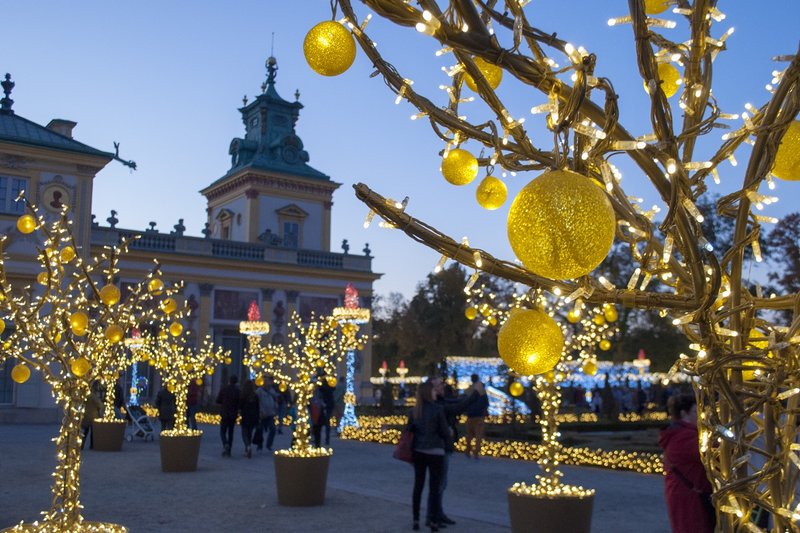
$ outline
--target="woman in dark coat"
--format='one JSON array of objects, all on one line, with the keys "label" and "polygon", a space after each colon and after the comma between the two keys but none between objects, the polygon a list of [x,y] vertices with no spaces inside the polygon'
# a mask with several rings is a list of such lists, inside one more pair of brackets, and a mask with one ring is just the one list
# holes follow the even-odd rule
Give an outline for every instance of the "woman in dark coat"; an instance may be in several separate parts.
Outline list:
[{"label": "woman in dark coat", "polygon": [[451,437],[443,407],[435,403],[436,397],[431,380],[418,386],[416,397],[416,405],[409,413],[408,427],[413,433],[413,463],[415,476],[412,503],[413,507],[413,530],[419,530],[420,501],[425,481],[426,471],[430,472],[427,512],[428,519],[426,525],[433,531],[438,531],[442,514],[441,509],[440,490],[443,470],[446,442]]},{"label": "woman in dark coat", "polygon": [[659,444],[664,451],[665,495],[670,523],[673,533],[710,533],[714,531],[715,517],[709,500],[712,490],[699,454],[696,401],[693,395],[680,395],[669,397],[667,407],[672,419],[671,425],[660,432]]},{"label": "woman in dark coat", "polygon": [[251,447],[255,428],[260,422],[259,399],[255,392],[255,386],[253,381],[248,379],[243,383],[240,399],[239,407],[241,415],[241,426],[242,436],[245,448],[245,453],[248,458],[252,458],[252,451]]}]

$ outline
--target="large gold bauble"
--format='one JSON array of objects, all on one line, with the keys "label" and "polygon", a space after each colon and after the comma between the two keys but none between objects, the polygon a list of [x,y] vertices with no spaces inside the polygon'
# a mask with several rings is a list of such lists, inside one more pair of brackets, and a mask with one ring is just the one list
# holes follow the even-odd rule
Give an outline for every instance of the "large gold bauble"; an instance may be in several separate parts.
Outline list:
[{"label": "large gold bauble", "polygon": [[5,321],[1,318],[0,319],[0,336],[5,331],[6,327]]},{"label": "large gold bauble", "polygon": [[113,344],[119,343],[123,339],[124,335],[124,330],[119,326],[115,324],[110,324],[105,330],[105,336],[107,340]]},{"label": "large gold bauble", "polygon": [[593,317],[593,321],[595,325],[601,326],[605,324],[606,322],[605,318],[603,314],[598,314]]},{"label": "large gold bauble", "polygon": [[13,381],[19,384],[25,383],[30,377],[31,372],[27,365],[23,364],[18,364],[13,367],[11,373],[11,377]]},{"label": "large gold bauble", "polygon": [[183,331],[183,327],[181,323],[176,321],[177,322],[172,322],[169,327],[169,332],[173,337],[177,337],[180,336]]},{"label": "large gold bauble", "polygon": [[510,208],[507,225],[508,237],[513,250],[526,268],[541,276],[552,279],[567,279],[579,277],[589,273],[603,261],[612,246],[616,225],[615,214],[603,188],[596,186],[589,178],[568,170],[547,171],[529,183],[520,191]]},{"label": "large gold bauble", "polygon": [[73,260],[76,256],[75,249],[71,246],[66,246],[59,252],[59,258],[62,263],[67,263]]},{"label": "large gold bauble", "polygon": [[36,220],[32,215],[28,214],[24,214],[17,219],[16,226],[19,231],[24,234],[29,234],[33,232],[36,228]]},{"label": "large gold bauble", "polygon": [[611,304],[604,304],[603,309],[603,314],[606,321],[611,322],[615,322],[618,318],[618,313],[615,307]]},{"label": "large gold bauble", "polygon": [[148,292],[154,295],[159,295],[163,292],[164,286],[163,281],[157,278],[154,278],[148,282]]},{"label": "large gold bauble", "polygon": [[110,307],[117,304],[120,300],[121,295],[119,288],[112,284],[103,286],[99,292],[101,301],[106,305]]},{"label": "large gold bauble", "polygon": [[45,286],[49,284],[49,276],[47,271],[44,271],[37,274],[37,278],[36,278],[38,283]]},{"label": "large gold bauble", "polygon": [[167,298],[161,302],[161,307],[162,311],[166,314],[170,314],[176,311],[177,307],[176,301],[172,298]]},{"label": "large gold bauble", "polygon": [[521,375],[531,375],[544,373],[554,368],[561,358],[564,340],[562,331],[558,324],[547,314],[538,310],[526,309],[512,312],[498,333],[498,351],[505,363],[513,370]]},{"label": "large gold bauble", "polygon": [[596,361],[591,359],[587,359],[582,366],[582,370],[586,375],[593,376],[597,373],[598,368],[597,367]]},{"label": "large gold bauble", "polygon": [[85,312],[79,311],[72,314],[69,319],[70,327],[72,331],[75,335],[81,336],[85,334],[88,326],[88,316]]},{"label": "large gold bauble", "polygon": [[611,346],[611,342],[608,339],[604,339],[600,341],[599,346],[601,350],[606,351],[610,350]]},{"label": "large gold bauble", "polygon": [[515,381],[510,384],[509,389],[510,394],[514,397],[520,397],[524,392],[524,387],[519,381]]},{"label": "large gold bauble", "polygon": [[91,369],[91,363],[84,357],[79,357],[70,363],[70,367],[73,374],[78,377],[82,377],[88,373]]},{"label": "large gold bauble", "polygon": [[335,388],[338,382],[336,377],[332,376],[330,376],[326,379],[327,385],[331,388]]},{"label": "large gold bauble", "polygon": [[469,320],[473,320],[477,317],[478,311],[475,307],[467,307],[465,311],[465,317]]},{"label": "large gold bauble", "polygon": [[795,181],[800,180],[800,120],[795,120],[789,126],[778,149],[771,172],[777,177],[781,179]]},{"label": "large gold bauble", "polygon": [[645,0],[645,13],[648,15],[659,14],[667,10],[672,3],[668,0]]},{"label": "large gold bauble", "polygon": [[303,46],[305,59],[310,67],[319,74],[326,76],[337,76],[346,71],[354,61],[356,53],[356,44],[351,32],[341,24],[335,21],[324,21],[314,26],[306,35]]},{"label": "large gold bauble", "polygon": [[507,188],[504,182],[493,176],[489,175],[483,179],[476,190],[476,199],[480,206],[488,210],[495,210],[502,206],[506,200],[507,196]]},{"label": "large gold bauble", "polygon": [[460,186],[468,184],[474,180],[478,172],[478,161],[469,151],[458,148],[449,151],[447,157],[442,160],[441,171],[446,180],[453,185]]},{"label": "large gold bauble", "polygon": [[[475,64],[492,89],[496,89],[502,80],[503,72],[502,68],[486,61],[479,57],[475,57],[474,60]],[[465,73],[464,80],[467,86],[473,91],[478,92],[477,85],[471,75]]]},{"label": "large gold bauble", "polygon": [[[661,88],[667,98],[669,98],[676,94],[682,82],[682,78],[680,72],[673,66],[669,63],[659,63],[657,68],[658,72],[658,77],[661,81]],[[645,91],[649,94],[649,88],[646,81],[643,81]]]}]

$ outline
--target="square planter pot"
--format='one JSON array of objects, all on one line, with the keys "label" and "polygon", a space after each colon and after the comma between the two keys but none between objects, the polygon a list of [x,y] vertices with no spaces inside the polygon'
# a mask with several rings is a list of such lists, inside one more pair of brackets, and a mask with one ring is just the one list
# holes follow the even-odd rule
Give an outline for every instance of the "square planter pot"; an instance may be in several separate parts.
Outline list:
[{"label": "square planter pot", "polygon": [[508,495],[510,519],[513,533],[590,533],[594,495],[582,497],[570,496],[562,496],[551,498],[545,496],[523,495],[510,491]]},{"label": "square planter pot", "polygon": [[94,451],[105,451],[114,452],[121,451],[126,425],[124,420],[110,422],[106,421],[93,421],[92,426]]},{"label": "square planter pot", "polygon": [[190,435],[168,436],[160,435],[160,450],[162,471],[167,472],[186,472],[195,471],[197,467],[201,439],[201,435]]},{"label": "square planter pot", "polygon": [[293,457],[276,454],[274,460],[279,505],[290,506],[317,506],[324,504],[330,455],[315,457]]}]

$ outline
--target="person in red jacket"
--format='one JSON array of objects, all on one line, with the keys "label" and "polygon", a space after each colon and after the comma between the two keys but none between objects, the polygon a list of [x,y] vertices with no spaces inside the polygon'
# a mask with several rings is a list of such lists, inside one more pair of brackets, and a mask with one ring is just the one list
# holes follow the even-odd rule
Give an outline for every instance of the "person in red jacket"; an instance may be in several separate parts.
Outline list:
[{"label": "person in red jacket", "polygon": [[697,423],[697,408],[694,395],[677,395],[669,398],[667,406],[672,419],[671,425],[660,432],[659,444],[664,451],[665,495],[670,523],[673,533],[713,533],[715,523],[715,516],[710,498],[712,488],[700,458]]}]

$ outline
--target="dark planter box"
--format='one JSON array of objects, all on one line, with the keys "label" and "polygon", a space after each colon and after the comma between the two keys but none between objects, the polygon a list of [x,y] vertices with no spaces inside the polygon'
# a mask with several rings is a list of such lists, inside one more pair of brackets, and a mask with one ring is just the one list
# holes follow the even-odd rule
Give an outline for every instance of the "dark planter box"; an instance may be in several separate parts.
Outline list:
[{"label": "dark planter box", "polygon": [[553,498],[541,496],[522,495],[509,491],[508,496],[512,533],[590,533],[593,503],[594,495],[581,498],[577,497],[562,496]]},{"label": "dark planter box", "polygon": [[162,471],[167,472],[188,472],[195,471],[197,467],[201,439],[201,435],[190,435],[168,436],[160,435],[160,450]]},{"label": "dark planter box", "polygon": [[93,449],[97,451],[117,452],[121,451],[126,427],[126,423],[124,420],[111,422],[97,420],[92,422],[93,442]]},{"label": "dark planter box", "polygon": [[278,498],[279,505],[290,506],[318,506],[324,504],[330,455],[315,457],[292,457],[275,454],[274,459]]}]

